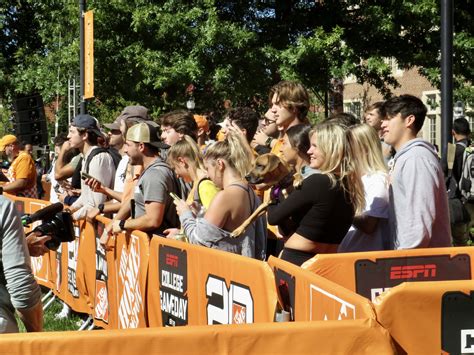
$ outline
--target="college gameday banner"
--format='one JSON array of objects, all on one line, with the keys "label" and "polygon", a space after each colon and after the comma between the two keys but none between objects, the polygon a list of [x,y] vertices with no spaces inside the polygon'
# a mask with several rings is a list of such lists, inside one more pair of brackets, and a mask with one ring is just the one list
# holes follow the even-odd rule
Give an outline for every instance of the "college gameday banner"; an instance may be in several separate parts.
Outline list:
[{"label": "college gameday banner", "polygon": [[472,279],[474,265],[471,260],[474,256],[474,250],[470,247],[452,247],[450,248],[439,248],[353,253],[327,254],[319,254],[302,265],[303,268],[324,277],[369,299],[373,300],[383,292],[404,282],[425,281],[468,280]]},{"label": "college gameday banner", "polygon": [[391,289],[376,300],[375,306],[378,320],[389,332],[393,338],[404,351],[409,354],[449,354],[474,353],[474,281],[455,281],[412,283],[405,283]]},{"label": "college gameday banner", "polygon": [[278,291],[279,300],[282,307],[289,315],[290,321],[345,320],[364,319],[375,319],[375,315],[371,303],[365,298],[360,296],[349,290],[322,277],[301,268],[295,265],[271,256],[268,261],[268,263],[274,271],[276,287]]},{"label": "college gameday banner", "polygon": [[153,236],[150,246],[150,253],[148,283],[148,314],[150,326],[171,326],[256,323],[273,321],[277,299],[272,272],[266,263],[253,259],[230,253],[169,239]]}]

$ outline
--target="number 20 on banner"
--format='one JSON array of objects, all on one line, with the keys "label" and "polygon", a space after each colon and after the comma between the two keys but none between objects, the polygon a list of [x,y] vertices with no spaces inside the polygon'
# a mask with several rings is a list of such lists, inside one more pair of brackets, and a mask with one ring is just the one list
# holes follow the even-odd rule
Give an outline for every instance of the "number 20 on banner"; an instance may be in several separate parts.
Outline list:
[{"label": "number 20 on banner", "polygon": [[207,320],[209,325],[216,324],[236,324],[253,323],[254,313],[254,307],[252,295],[249,287],[231,281],[229,289],[227,286],[225,280],[217,276],[209,275],[206,284],[206,296],[208,300],[207,307]]}]

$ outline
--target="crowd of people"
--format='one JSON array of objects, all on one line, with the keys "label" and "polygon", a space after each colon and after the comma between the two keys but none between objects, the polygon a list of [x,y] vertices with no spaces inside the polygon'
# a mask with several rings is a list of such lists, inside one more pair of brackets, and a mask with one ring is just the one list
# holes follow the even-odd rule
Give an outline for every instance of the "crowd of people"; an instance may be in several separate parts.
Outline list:
[{"label": "crowd of people", "polygon": [[[138,229],[154,237],[173,238],[262,260],[271,254],[298,265],[321,253],[440,247],[452,245],[448,198],[443,170],[433,145],[417,137],[426,117],[426,108],[419,98],[409,95],[396,96],[368,107],[361,118],[346,113],[335,114],[311,127],[308,118],[310,102],[307,90],[299,83],[284,81],[271,88],[269,95],[269,108],[262,118],[252,107],[234,107],[223,117],[218,134],[210,128],[212,122],[208,117],[181,110],[166,113],[154,120],[144,106],[126,106],[114,122],[102,127],[97,119],[87,114],[76,115],[67,132],[54,138],[55,156],[50,170],[42,178],[51,183],[50,202],[63,201],[75,220],[93,220],[100,214],[112,218],[99,241],[106,248],[114,248],[114,235]],[[0,147],[10,164],[4,175],[3,191],[20,196],[37,197],[37,175],[32,155],[22,149],[16,136],[6,135],[0,140]],[[290,172],[273,183],[250,183],[249,174],[264,154],[275,154]],[[253,219],[238,237],[233,234],[263,203],[268,204],[266,214]],[[11,204],[1,197],[2,224],[11,213]],[[11,280],[3,258],[5,284],[8,290]],[[14,306],[37,306],[36,298],[32,298],[33,305],[24,305],[15,301]],[[23,258],[27,253],[27,245],[19,245]],[[37,247],[39,235],[31,244]],[[468,134],[463,137],[469,145]]]}]

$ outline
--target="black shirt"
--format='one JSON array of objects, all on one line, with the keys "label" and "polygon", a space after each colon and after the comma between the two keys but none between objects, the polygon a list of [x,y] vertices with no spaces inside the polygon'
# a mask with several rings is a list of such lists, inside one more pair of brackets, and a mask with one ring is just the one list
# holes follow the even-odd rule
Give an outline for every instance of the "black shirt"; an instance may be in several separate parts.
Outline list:
[{"label": "black shirt", "polygon": [[332,188],[330,179],[327,175],[316,173],[306,178],[303,182],[301,188],[294,191],[290,194],[286,200],[278,204],[269,206],[268,211],[268,222],[272,225],[277,225],[284,222],[289,218],[297,225],[296,233],[306,238],[315,242],[334,244],[339,244],[345,236],[349,229],[352,223],[354,215],[354,210],[352,205],[346,196],[342,187],[338,184]]}]

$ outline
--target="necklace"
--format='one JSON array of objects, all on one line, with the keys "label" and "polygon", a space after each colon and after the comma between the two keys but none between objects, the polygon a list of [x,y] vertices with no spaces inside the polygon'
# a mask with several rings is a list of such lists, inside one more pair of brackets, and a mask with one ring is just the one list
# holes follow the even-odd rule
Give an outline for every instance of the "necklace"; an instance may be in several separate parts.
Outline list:
[{"label": "necklace", "polygon": [[227,187],[229,187],[229,186],[239,182],[242,182],[243,184],[243,180],[244,179],[240,178],[236,180],[234,180],[232,181],[225,186],[224,189]]}]

